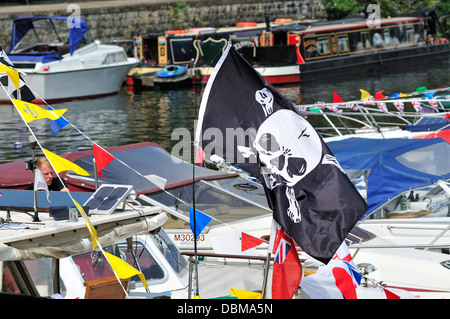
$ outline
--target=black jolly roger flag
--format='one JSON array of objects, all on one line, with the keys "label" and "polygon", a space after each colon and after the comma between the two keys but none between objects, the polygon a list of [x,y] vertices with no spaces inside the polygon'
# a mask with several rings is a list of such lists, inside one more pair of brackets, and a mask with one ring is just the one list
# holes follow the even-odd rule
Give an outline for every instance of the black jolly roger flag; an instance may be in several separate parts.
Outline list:
[{"label": "black jolly roger flag", "polygon": [[349,232],[367,209],[366,203],[344,172],[323,140],[309,123],[298,112],[294,105],[284,97],[271,85],[229,45],[228,45],[212,73],[205,89],[199,111],[194,144],[197,148],[195,163],[201,162],[199,154],[216,154],[258,178],[264,187],[269,205],[273,212],[273,219],[286,230],[306,253],[320,261],[328,263]]}]

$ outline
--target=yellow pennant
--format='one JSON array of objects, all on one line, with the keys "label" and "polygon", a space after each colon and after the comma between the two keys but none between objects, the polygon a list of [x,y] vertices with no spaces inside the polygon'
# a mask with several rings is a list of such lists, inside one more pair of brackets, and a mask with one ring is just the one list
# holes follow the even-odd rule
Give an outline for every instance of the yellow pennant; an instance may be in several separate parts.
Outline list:
[{"label": "yellow pennant", "polygon": [[230,289],[230,294],[231,296],[235,296],[239,299],[262,299],[262,294],[257,292],[249,291],[233,288]]},{"label": "yellow pennant", "polygon": [[119,278],[124,279],[129,278],[135,275],[138,275],[142,282],[145,288],[148,289],[148,287],[144,275],[136,269],[123,260],[114,255],[110,254],[105,251],[103,251],[111,266],[116,274]]},{"label": "yellow pennant", "polygon": [[360,89],[361,93],[361,99],[359,100],[367,100],[371,98],[371,94],[368,92],[362,89]]},{"label": "yellow pennant", "polygon": [[91,237],[93,242],[93,248],[91,249],[95,249],[99,240],[97,236],[97,233],[89,218],[85,212],[83,208],[78,202],[73,199],[73,201],[75,204],[79,212],[80,212],[86,223],[86,226]]},{"label": "yellow pennant", "polygon": [[47,118],[51,120],[56,120],[65,113],[68,109],[52,110],[46,110],[41,108],[37,105],[19,100],[15,99],[11,99],[18,110],[22,115],[26,123],[29,123],[35,120],[40,119]]},{"label": "yellow pennant", "polygon": [[43,150],[47,158],[51,163],[53,167],[56,171],[58,173],[65,171],[71,170],[80,175],[87,176],[89,176],[89,173],[84,170],[84,169],[68,160],[57,155],[43,148]]},{"label": "yellow pennant", "polygon": [[19,86],[19,75],[18,71],[10,68],[5,65],[1,64],[0,65],[0,73],[6,72],[9,77],[16,88],[20,87]]}]

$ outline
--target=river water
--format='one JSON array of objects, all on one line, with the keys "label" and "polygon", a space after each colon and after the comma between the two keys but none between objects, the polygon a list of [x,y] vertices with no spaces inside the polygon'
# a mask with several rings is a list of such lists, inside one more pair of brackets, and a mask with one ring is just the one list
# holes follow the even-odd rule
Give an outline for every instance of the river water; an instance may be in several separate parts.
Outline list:
[{"label": "river water", "polygon": [[[57,154],[92,149],[92,141],[103,147],[150,141],[159,143],[170,152],[175,145],[180,142],[181,136],[175,132],[186,132],[193,135],[194,123],[198,116],[198,111],[204,87],[196,86],[171,91],[153,90],[134,93],[124,85],[118,94],[100,98],[52,104],[55,109],[68,108],[64,116],[70,124],[52,136],[48,120],[39,120],[32,122],[30,126],[42,147]],[[417,87],[425,86],[429,89],[448,87],[450,83],[450,76],[448,66],[428,68],[420,70],[413,68],[408,72],[393,72],[389,74],[364,76],[345,78],[287,86],[276,87],[282,94],[296,104],[309,104],[318,101],[332,102],[335,90],[344,101],[359,100],[361,95],[360,88],[373,94],[384,89],[384,95],[400,92],[406,93],[415,91]],[[0,163],[31,158],[31,151],[28,140],[30,132],[12,105],[0,105]],[[42,152],[38,151],[36,156],[41,156]]]}]

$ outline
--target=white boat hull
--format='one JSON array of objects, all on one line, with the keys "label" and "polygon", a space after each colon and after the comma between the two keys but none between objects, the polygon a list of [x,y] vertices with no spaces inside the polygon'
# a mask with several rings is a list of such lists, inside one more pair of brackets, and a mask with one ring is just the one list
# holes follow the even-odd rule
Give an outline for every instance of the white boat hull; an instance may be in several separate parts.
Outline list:
[{"label": "white boat hull", "polygon": [[[131,62],[118,65],[95,68],[72,70],[64,72],[40,72],[27,74],[24,79],[28,86],[35,92],[38,97],[38,103],[44,100],[48,102],[74,99],[92,97],[110,94],[117,92],[125,79],[126,75],[136,63],[133,59]],[[4,91],[0,91],[0,100],[9,100]]]}]

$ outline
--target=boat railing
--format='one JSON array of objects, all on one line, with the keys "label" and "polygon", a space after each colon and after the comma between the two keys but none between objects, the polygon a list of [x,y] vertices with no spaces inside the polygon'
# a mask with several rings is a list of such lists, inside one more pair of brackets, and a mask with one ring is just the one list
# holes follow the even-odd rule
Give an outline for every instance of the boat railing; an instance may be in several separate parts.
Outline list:
[{"label": "boat railing", "polygon": [[[335,135],[328,132],[330,130],[340,136],[351,133],[368,132],[367,128],[375,130],[382,135],[382,129],[396,125],[402,127],[413,124],[419,119],[423,117],[434,118],[445,118],[447,115],[447,105],[450,101],[449,96],[444,96],[444,99],[431,99],[424,97],[416,97],[397,99],[365,100],[361,100],[346,102],[329,103],[325,102],[317,102],[314,104],[296,105],[296,107],[302,115],[312,119],[311,123],[320,134],[324,131],[323,135]],[[319,123],[313,123],[317,119],[313,117],[323,117],[330,126],[319,126]],[[397,103],[402,103],[402,110],[396,107],[394,111],[388,109],[387,105],[394,105]],[[435,90],[440,91],[448,90],[448,88]],[[409,96],[415,96],[412,92]]]},{"label": "boat railing", "polygon": [[[438,220],[435,220],[427,218],[418,218],[416,219],[395,219],[391,220],[383,219],[370,219],[358,222],[357,226],[366,224],[371,225],[385,225],[388,230],[410,230],[416,232],[419,230],[435,231],[438,233],[433,237],[430,236],[431,239],[429,243],[411,243],[411,242],[403,244],[402,243],[396,244],[378,244],[362,243],[364,239],[360,238],[355,244],[350,244],[349,248],[358,250],[355,253],[360,249],[398,248],[412,248],[428,250],[431,249],[441,249],[450,248],[450,242],[442,243],[437,243],[439,239],[450,233],[450,219],[443,218]],[[358,239],[356,235],[351,235]]]}]

